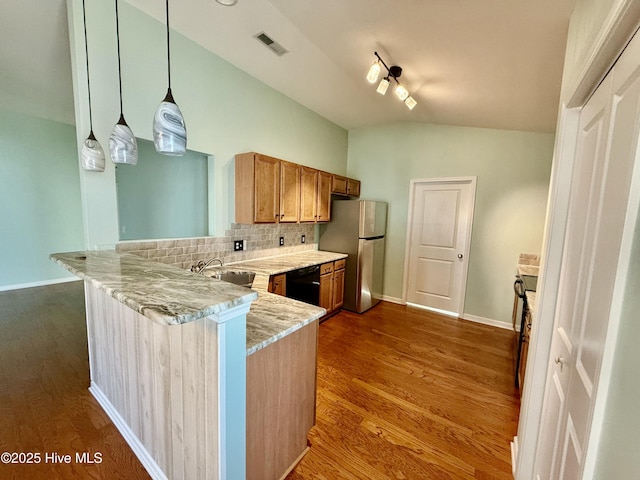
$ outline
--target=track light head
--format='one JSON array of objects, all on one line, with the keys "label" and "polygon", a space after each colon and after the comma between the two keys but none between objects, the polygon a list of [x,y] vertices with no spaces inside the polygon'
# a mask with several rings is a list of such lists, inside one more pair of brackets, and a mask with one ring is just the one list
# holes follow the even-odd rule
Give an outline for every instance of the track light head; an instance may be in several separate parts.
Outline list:
[{"label": "track light head", "polygon": [[378,94],[385,95],[386,92],[392,79],[396,82],[396,86],[394,90],[399,99],[404,102],[407,107],[411,111],[418,103],[411,97],[409,92],[398,80],[402,74],[402,68],[396,65],[388,66],[387,65],[377,52],[374,52],[376,59],[371,66],[367,74],[367,80],[371,83],[376,83],[383,67],[387,70],[387,75],[382,78],[378,85],[376,90]]}]

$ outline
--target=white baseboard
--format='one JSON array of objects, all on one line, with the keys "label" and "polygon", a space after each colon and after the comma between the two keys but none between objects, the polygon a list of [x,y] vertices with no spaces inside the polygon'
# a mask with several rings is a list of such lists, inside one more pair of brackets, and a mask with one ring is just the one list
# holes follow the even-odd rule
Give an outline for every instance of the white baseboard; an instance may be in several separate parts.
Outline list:
[{"label": "white baseboard", "polygon": [[151,477],[155,480],[168,480],[166,475],[128,425],[98,386],[91,382],[89,390],[115,425]]},{"label": "white baseboard", "polygon": [[488,318],[478,316],[470,314],[463,313],[460,317],[461,319],[473,322],[504,329],[512,330],[512,325],[508,323]]},{"label": "white baseboard", "polygon": [[40,281],[27,283],[10,285],[0,286],[0,292],[36,287],[44,286],[63,283],[71,282],[81,280],[75,276],[70,277],[65,277],[56,279]]},{"label": "white baseboard", "polygon": [[511,448],[511,457],[512,469],[512,473],[515,479],[515,476],[516,464],[518,453],[518,437],[514,436],[513,440],[510,444]]},{"label": "white baseboard", "polygon": [[401,298],[382,295],[381,299],[388,302],[398,304],[403,305],[407,304]]}]

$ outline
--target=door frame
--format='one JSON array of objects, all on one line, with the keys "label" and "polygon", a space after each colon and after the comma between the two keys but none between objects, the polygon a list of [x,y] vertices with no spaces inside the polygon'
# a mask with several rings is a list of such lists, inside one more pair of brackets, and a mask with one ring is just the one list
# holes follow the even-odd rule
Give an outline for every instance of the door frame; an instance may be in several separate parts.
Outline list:
[{"label": "door frame", "polygon": [[[468,277],[469,254],[470,250],[475,204],[476,194],[477,176],[468,176],[464,177],[450,177],[410,179],[409,199],[405,248],[405,252],[402,300],[403,304],[407,304],[409,273],[410,252],[413,229],[412,221],[414,210],[415,191],[417,186],[426,184],[431,185],[437,185],[468,184],[472,189],[467,221],[469,226],[465,246],[463,268],[462,274],[464,279],[458,307],[458,316],[461,318],[464,312],[464,307]],[[440,312],[442,313],[451,315],[450,312]]]},{"label": "door frame", "polygon": [[[513,474],[516,480],[529,480],[533,478],[536,458],[540,440],[539,435],[544,413],[544,402],[550,356],[561,267],[572,175],[576,151],[576,144],[580,111],[617,59],[637,30],[640,11],[640,0],[619,0],[593,43],[593,47],[582,73],[569,88],[571,94],[568,101],[560,106],[549,192],[538,287],[537,305],[533,320],[536,326],[532,333],[529,358],[517,434],[512,445]],[[583,479],[593,478],[600,434],[602,427],[620,315],[621,296],[625,281],[622,277],[626,272],[629,258],[630,238],[634,225],[629,223],[632,209],[637,212],[640,194],[640,182],[635,168],[629,198],[629,207],[620,255],[620,269],[616,281],[608,330],[604,348],[599,381],[584,465]]]}]

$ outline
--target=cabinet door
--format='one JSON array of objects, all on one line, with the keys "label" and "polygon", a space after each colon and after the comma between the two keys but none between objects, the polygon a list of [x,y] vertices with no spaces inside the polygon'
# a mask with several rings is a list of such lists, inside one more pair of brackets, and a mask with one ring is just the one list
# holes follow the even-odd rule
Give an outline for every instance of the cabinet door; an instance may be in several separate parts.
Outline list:
[{"label": "cabinet door", "polygon": [[341,308],[344,302],[344,280],[345,270],[341,269],[334,272],[333,291],[333,310]]},{"label": "cabinet door", "polygon": [[326,222],[330,221],[331,193],[331,185],[332,179],[330,174],[319,170],[318,175],[317,202],[317,222]]},{"label": "cabinet door", "polygon": [[282,296],[286,296],[286,274],[281,274],[277,275],[270,276],[269,285],[269,292]]},{"label": "cabinet door", "polygon": [[347,195],[357,197],[361,196],[360,195],[360,180],[350,179],[351,178],[347,179]]},{"label": "cabinet door", "polygon": [[315,222],[317,217],[316,207],[317,195],[317,185],[318,171],[309,167],[301,166],[300,169],[301,188],[300,201],[300,222]]},{"label": "cabinet door", "polygon": [[300,206],[300,169],[299,165],[281,160],[280,165],[280,183],[279,222],[298,222]]},{"label": "cabinet door", "polygon": [[[256,155],[255,160],[255,170],[254,174],[255,188],[254,222],[258,223],[276,223],[279,217],[279,195],[280,173],[280,161],[277,159],[260,155]],[[244,193],[236,191],[236,195],[241,195]]]},{"label": "cabinet door", "polygon": [[346,195],[347,191],[347,178],[342,176],[336,175],[332,175],[332,186],[331,193],[343,195]]},{"label": "cabinet door", "polygon": [[333,304],[332,296],[333,292],[333,275],[332,273],[323,275],[320,276],[320,293],[319,306],[326,309],[328,314],[332,310]]}]

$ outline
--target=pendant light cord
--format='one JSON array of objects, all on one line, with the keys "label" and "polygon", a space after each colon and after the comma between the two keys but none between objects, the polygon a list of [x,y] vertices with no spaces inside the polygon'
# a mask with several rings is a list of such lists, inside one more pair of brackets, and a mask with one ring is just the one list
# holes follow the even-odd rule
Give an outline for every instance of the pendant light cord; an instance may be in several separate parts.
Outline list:
[{"label": "pendant light cord", "polygon": [[86,13],[85,0],[83,0],[82,4],[83,8],[83,16],[84,32],[85,46],[86,62],[87,76],[88,98],[89,106],[90,128],[90,132],[92,132],[92,120],[91,97],[90,81],[89,68],[89,60],[87,34],[86,17]]},{"label": "pendant light cord", "polygon": [[166,18],[167,40],[167,54],[168,76],[168,85],[169,91],[171,88],[171,79],[170,56],[170,52],[169,29],[169,2],[170,1],[166,0]]},{"label": "pendant light cord", "polygon": [[122,87],[121,70],[120,48],[119,29],[118,3],[118,0],[115,0],[116,25],[117,43],[118,70],[119,84],[120,109],[121,118],[123,115]]}]

